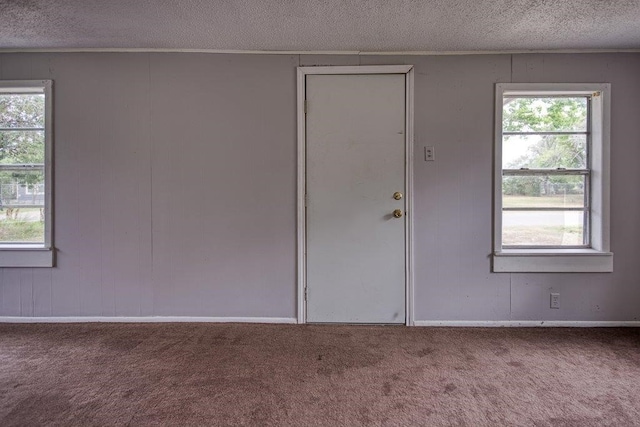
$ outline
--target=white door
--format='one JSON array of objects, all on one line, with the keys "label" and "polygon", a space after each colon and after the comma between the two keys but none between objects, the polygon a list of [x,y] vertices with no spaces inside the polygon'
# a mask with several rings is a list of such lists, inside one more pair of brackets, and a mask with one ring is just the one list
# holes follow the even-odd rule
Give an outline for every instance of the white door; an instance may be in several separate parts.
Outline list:
[{"label": "white door", "polygon": [[[405,74],[369,74],[365,75],[306,75],[307,114],[306,119],[306,183],[307,203],[306,218],[307,318],[307,322],[376,323],[405,323]],[[398,200],[394,198],[395,192],[403,196]],[[394,217],[395,210],[403,216]]]}]

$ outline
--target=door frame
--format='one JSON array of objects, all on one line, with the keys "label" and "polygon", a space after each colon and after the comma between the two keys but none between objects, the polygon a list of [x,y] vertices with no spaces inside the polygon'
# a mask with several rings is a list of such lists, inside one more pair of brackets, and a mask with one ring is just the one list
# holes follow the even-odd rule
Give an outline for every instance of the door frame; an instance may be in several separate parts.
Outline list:
[{"label": "door frame", "polygon": [[405,205],[406,216],[405,225],[405,325],[414,326],[414,310],[413,227],[413,174],[414,120],[414,70],[413,65],[382,65],[378,66],[337,66],[297,67],[297,224],[296,228],[297,236],[297,324],[306,324],[306,189],[306,114],[305,109],[306,87],[306,75],[385,74],[405,74],[405,190],[406,194]]}]

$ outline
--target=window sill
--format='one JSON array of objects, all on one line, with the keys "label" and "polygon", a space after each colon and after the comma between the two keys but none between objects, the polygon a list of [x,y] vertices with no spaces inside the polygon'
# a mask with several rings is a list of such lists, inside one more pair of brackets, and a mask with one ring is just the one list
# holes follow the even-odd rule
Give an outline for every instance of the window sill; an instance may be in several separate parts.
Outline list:
[{"label": "window sill", "polygon": [[613,272],[613,252],[603,252],[592,249],[543,249],[539,250],[523,249],[505,249],[493,254],[493,272],[557,272],[561,273],[578,272]]},{"label": "window sill", "polygon": [[51,248],[46,248],[36,245],[2,245],[0,248],[0,267],[53,267],[55,264],[55,249]]}]

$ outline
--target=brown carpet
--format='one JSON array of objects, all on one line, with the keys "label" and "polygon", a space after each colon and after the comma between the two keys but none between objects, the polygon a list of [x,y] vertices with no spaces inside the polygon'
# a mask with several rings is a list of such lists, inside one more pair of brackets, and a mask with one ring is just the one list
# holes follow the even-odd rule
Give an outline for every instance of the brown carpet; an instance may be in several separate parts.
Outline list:
[{"label": "brown carpet", "polygon": [[0,324],[0,426],[77,425],[133,425],[380,426],[439,425],[472,426],[520,425],[525,426],[621,426],[640,425],[640,329],[465,329],[392,327],[207,324],[114,324],[24,325]]}]

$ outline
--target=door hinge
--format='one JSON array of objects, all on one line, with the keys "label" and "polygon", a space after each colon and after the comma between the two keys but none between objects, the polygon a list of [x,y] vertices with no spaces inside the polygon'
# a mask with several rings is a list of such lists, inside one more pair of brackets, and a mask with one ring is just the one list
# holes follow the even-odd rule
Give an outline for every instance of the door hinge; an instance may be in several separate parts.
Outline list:
[{"label": "door hinge", "polygon": [[304,114],[307,114],[308,108],[308,102],[305,98],[304,103]]},{"label": "door hinge", "polygon": [[309,288],[305,287],[304,292],[304,301],[307,301],[308,293],[308,289]]},{"label": "door hinge", "polygon": [[304,199],[304,203],[305,207],[308,207],[308,194],[305,193]]}]

